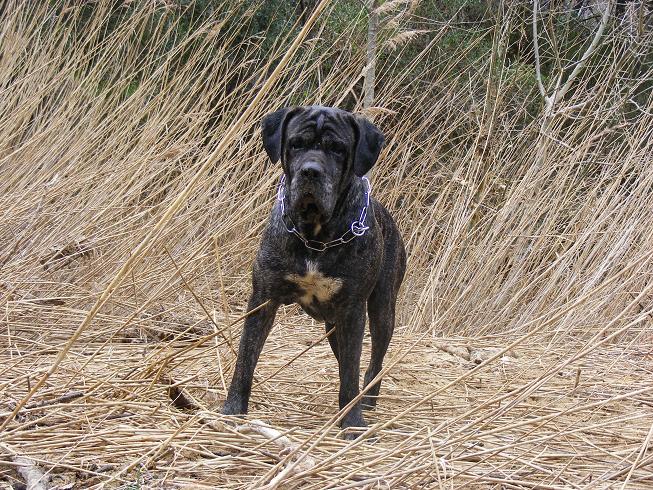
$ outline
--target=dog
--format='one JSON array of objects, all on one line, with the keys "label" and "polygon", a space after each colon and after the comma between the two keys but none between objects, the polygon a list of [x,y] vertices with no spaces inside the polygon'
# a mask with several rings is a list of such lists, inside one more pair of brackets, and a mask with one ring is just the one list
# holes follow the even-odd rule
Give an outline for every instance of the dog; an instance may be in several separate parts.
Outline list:
[{"label": "dog", "polygon": [[[406,252],[400,233],[389,212],[372,196],[366,174],[376,162],[384,143],[384,135],[367,119],[339,109],[319,106],[282,108],[264,117],[262,123],[262,138],[265,151],[273,163],[281,161],[283,172],[275,203],[253,265],[252,290],[248,310],[258,309],[245,320],[233,377],[223,411],[225,415],[246,414],[255,367],[280,305],[298,303],[309,316],[325,323],[329,343],[339,365],[339,405],[341,410],[359,395],[360,360],[367,312],[369,317],[371,340],[371,360],[363,380],[367,387],[380,371],[394,329],[396,299],[406,268]],[[380,386],[379,380],[340,420],[341,429],[366,427],[361,408],[375,408]],[[345,439],[357,438],[355,430],[345,431]]]}]

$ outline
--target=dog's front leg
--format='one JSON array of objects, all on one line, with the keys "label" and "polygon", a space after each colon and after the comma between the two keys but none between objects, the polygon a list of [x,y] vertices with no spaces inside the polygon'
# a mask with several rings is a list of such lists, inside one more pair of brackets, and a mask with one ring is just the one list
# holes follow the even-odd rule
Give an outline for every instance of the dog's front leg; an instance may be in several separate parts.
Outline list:
[{"label": "dog's front leg", "polygon": [[[236,365],[226,401],[222,413],[228,415],[237,414],[246,414],[248,410],[248,404],[251,390],[254,371],[264,344],[271,329],[279,305],[271,302],[245,320],[244,328],[241,336],[239,350]],[[266,301],[253,294],[248,305],[248,310],[252,310]]]},{"label": "dog's front leg", "polygon": [[[340,379],[339,404],[341,410],[355,398],[359,395],[360,360],[365,324],[365,310],[361,303],[346,309],[347,312],[340,321],[336,322],[336,332],[338,348],[339,374]],[[340,425],[343,429],[350,427],[363,427],[367,425],[362,414],[360,401],[358,401],[341,420]],[[349,433],[344,436],[350,440],[357,436],[353,433]]]}]

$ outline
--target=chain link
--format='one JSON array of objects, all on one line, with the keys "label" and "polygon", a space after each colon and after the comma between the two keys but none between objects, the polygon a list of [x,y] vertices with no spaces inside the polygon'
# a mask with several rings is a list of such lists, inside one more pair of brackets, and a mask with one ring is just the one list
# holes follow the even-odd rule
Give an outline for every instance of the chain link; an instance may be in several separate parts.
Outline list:
[{"label": "chain link", "polygon": [[[369,228],[365,223],[368,208],[370,203],[371,185],[367,177],[363,176],[362,179],[365,183],[366,187],[365,196],[365,204],[362,209],[358,220],[353,221],[349,228],[343,235],[336,239],[326,242],[308,239],[299,232],[289,216],[286,214],[285,207],[286,188],[285,185],[285,175],[282,175],[279,184],[277,192],[277,199],[280,204],[282,217],[282,221],[287,232],[296,236],[308,249],[320,252],[323,252],[330,248],[345,244],[351,241],[355,238],[364,235]],[[286,223],[286,219],[290,222],[291,226]]]}]

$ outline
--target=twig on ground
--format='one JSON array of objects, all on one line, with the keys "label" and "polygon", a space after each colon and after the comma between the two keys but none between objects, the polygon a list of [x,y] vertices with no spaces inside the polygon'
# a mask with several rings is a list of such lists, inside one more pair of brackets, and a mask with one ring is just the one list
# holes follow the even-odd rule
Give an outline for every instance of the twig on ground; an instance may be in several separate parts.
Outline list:
[{"label": "twig on ground", "polygon": [[[256,433],[268,439],[282,450],[278,454],[283,457],[296,451],[299,445],[291,441],[288,437],[283,435],[282,433],[261,421],[256,419],[244,424],[237,426],[237,431],[245,434],[250,433]],[[311,456],[298,453],[285,468],[274,477],[270,481],[264,488],[273,488],[285,478],[290,475],[302,471],[308,471],[317,465],[315,459]],[[304,458],[298,458],[301,454]]]}]

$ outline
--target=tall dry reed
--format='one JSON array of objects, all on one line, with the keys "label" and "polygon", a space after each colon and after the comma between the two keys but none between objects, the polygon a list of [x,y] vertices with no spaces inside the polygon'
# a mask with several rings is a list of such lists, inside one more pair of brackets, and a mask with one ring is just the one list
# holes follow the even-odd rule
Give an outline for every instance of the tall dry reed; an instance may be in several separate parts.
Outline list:
[{"label": "tall dry reed", "polygon": [[[128,486],[370,488],[645,488],[651,484],[651,405],[653,210],[651,205],[653,101],[639,94],[653,76],[645,60],[652,38],[609,16],[609,28],[572,81],[570,90],[550,108],[538,93],[533,66],[509,62],[506,52],[511,33],[522,21],[517,7],[501,10],[501,21],[479,34],[475,44],[438,48],[457,21],[427,24],[431,39],[420,51],[409,41],[426,33],[383,31],[375,107],[367,112],[387,135],[387,145],[373,174],[373,193],[393,211],[410,252],[409,268],[400,303],[397,332],[388,358],[379,409],[369,417],[376,442],[347,443],[335,438],[337,370],[318,326],[294,307],[283,308],[261,363],[253,396],[253,414],[278,428],[292,444],[280,451],[274,442],[225,425],[218,412],[231,374],[253,258],[281,169],[268,163],[259,143],[258,122],[264,113],[291,104],[346,105],[360,112],[360,76],[364,65],[364,12],[336,37],[327,32],[334,4],[322,1],[311,30],[297,26],[275,41],[245,34],[254,11],[244,11],[238,2],[215,2],[213,13],[184,36],[170,2],[130,3],[116,25],[115,6],[99,1],[88,17],[77,2],[56,9],[48,3],[11,0],[0,12],[0,327],[2,331],[0,477],[12,482],[26,457],[55,484]],[[556,93],[569,77],[576,59],[543,83],[544,95]]]}]

